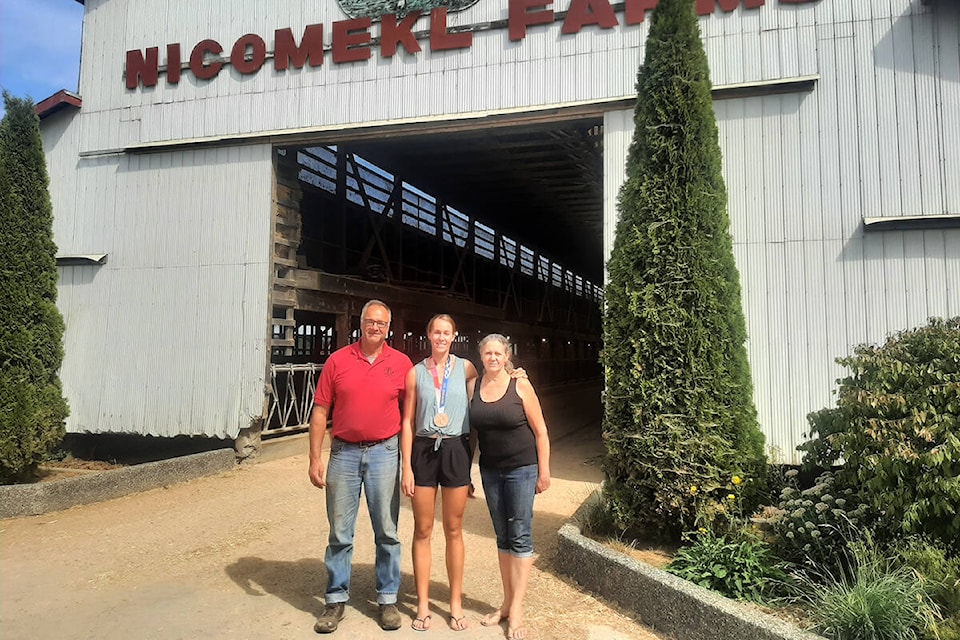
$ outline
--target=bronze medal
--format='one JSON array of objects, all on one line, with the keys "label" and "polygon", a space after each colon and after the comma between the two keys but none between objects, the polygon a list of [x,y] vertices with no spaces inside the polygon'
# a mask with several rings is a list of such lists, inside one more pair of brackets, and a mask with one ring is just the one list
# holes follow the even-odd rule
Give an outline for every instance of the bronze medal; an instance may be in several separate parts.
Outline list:
[{"label": "bronze medal", "polygon": [[433,421],[436,426],[441,428],[446,427],[449,423],[449,416],[445,413],[437,413],[435,416]]}]

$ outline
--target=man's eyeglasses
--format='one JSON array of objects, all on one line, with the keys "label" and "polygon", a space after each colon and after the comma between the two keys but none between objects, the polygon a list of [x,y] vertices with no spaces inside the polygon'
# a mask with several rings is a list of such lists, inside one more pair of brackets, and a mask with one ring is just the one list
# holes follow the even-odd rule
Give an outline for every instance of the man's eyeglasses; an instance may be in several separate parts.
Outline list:
[{"label": "man's eyeglasses", "polygon": [[388,326],[389,322],[380,320],[363,319],[363,325],[371,327],[375,327],[379,329],[384,329]]}]

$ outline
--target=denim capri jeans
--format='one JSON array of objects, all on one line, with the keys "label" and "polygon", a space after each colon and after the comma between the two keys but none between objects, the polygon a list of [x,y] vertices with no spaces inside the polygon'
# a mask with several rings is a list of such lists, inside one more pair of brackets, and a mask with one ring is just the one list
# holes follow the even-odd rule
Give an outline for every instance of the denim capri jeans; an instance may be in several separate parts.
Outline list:
[{"label": "denim capri jeans", "polygon": [[534,464],[507,470],[481,468],[481,478],[488,508],[493,524],[499,551],[520,558],[533,557],[532,525],[533,507],[539,470],[538,465]]}]

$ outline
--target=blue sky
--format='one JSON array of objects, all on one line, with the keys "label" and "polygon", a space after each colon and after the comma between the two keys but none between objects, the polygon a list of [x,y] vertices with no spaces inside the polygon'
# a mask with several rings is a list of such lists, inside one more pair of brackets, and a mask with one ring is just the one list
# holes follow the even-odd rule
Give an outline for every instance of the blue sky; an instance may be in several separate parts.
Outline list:
[{"label": "blue sky", "polygon": [[[0,0],[0,87],[17,97],[31,97],[37,103],[62,89],[76,92],[78,88],[83,5],[73,0]],[[0,102],[0,115],[4,109]]]}]

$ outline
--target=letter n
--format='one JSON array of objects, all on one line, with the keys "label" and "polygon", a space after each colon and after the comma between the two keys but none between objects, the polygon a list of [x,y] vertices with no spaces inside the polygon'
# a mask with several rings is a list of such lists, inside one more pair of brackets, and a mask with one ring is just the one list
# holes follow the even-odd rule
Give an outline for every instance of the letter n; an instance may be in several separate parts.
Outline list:
[{"label": "letter n", "polygon": [[146,48],[146,57],[138,50],[129,50],[126,54],[126,89],[136,89],[141,81],[144,87],[151,87],[157,85],[159,70],[159,47]]}]

